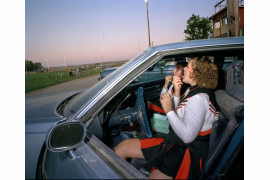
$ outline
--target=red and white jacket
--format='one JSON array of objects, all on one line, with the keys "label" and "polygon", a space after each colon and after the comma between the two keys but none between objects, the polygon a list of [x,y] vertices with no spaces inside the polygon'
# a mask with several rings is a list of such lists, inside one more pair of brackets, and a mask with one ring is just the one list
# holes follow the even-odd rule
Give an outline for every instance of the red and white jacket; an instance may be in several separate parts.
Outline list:
[{"label": "red and white jacket", "polygon": [[[180,97],[174,97],[174,104],[178,104],[176,107],[175,111],[171,111],[166,114],[172,128],[176,135],[185,143],[189,143],[193,141],[198,135],[203,135],[210,134],[212,127],[212,123],[217,120],[218,120],[219,116],[219,111],[215,102],[214,97],[210,97],[207,93],[203,92],[203,89],[196,86],[193,86],[185,92],[185,93],[181,98],[181,103],[180,101]],[[211,102],[211,99],[213,99],[214,103]],[[191,97],[192,92],[194,94]]]}]

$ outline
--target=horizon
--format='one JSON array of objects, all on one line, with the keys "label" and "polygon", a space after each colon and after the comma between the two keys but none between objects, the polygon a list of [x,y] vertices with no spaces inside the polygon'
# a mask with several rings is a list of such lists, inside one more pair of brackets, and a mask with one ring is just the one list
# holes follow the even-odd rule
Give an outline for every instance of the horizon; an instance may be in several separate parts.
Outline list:
[{"label": "horizon", "polygon": [[[89,61],[87,64],[87,62],[83,64],[65,64],[67,65],[63,64],[51,64],[50,68],[53,67],[63,67],[67,66],[65,67],[74,66],[81,66],[88,65],[97,64],[108,63],[112,62],[110,63],[119,62],[129,61],[131,59],[126,59],[128,60],[115,60],[101,61],[103,62],[99,61]],[[39,63],[41,62],[36,62],[29,59],[25,59],[25,61],[28,60],[33,62],[34,63]],[[44,68],[47,68],[47,64],[44,66],[41,64]]]}]

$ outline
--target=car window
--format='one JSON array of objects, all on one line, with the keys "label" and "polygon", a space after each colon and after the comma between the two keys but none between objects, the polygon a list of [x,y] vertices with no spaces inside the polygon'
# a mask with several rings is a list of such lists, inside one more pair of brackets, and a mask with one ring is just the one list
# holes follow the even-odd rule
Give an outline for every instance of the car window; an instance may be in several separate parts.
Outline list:
[{"label": "car window", "polygon": [[226,90],[228,91],[236,85],[244,85],[244,60],[241,58],[235,56],[233,57],[225,57],[224,62],[223,68],[222,68],[226,75]]},{"label": "car window", "polygon": [[173,75],[173,71],[175,66],[175,58],[166,58],[159,60],[154,66],[150,68],[146,71],[144,72],[137,78],[133,81],[133,84],[138,83],[146,82],[155,80],[159,80],[163,79],[167,76],[169,75]]},{"label": "car window", "polygon": [[64,112],[65,116],[70,116],[68,115],[73,114],[79,110],[85,103],[93,98],[97,92],[98,92],[103,88],[111,81],[116,77],[122,73],[124,71],[132,64],[137,60],[141,58],[147,54],[148,52],[148,50],[146,50],[146,51],[127,62],[116,70],[111,73],[111,74],[107,76],[98,83],[93,86],[93,87],[86,90],[82,93],[73,99],[72,100],[66,107]]}]

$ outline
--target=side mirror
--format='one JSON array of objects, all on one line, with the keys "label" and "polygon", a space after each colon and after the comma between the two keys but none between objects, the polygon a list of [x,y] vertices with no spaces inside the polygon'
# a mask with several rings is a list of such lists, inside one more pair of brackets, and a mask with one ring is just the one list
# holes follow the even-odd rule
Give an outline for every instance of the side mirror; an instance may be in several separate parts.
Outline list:
[{"label": "side mirror", "polygon": [[166,64],[165,60],[160,60],[158,63],[159,68],[162,69],[165,67],[165,62]]},{"label": "side mirror", "polygon": [[75,147],[81,143],[84,139],[86,134],[86,129],[85,125],[81,122],[77,121],[73,122],[64,122],[56,125],[49,129],[46,136],[46,142],[47,148],[51,151],[56,152],[60,152],[69,150]]}]

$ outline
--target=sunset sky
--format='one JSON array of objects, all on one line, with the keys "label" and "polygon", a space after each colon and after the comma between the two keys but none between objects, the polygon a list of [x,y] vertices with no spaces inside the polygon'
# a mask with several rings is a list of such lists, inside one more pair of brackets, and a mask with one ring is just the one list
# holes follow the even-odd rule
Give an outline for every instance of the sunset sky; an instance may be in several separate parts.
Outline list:
[{"label": "sunset sky", "polygon": [[[54,66],[64,64],[70,65],[83,64],[105,61],[112,61],[127,60],[132,58],[140,53],[148,47],[148,34],[146,5],[145,0],[46,0],[25,0],[25,58],[34,62],[41,62],[43,66]],[[214,14],[214,5],[220,1],[214,0],[149,0],[149,13],[151,42],[156,45],[181,41],[185,39],[184,29],[186,28],[186,23],[193,13],[202,17],[209,17]]]}]

